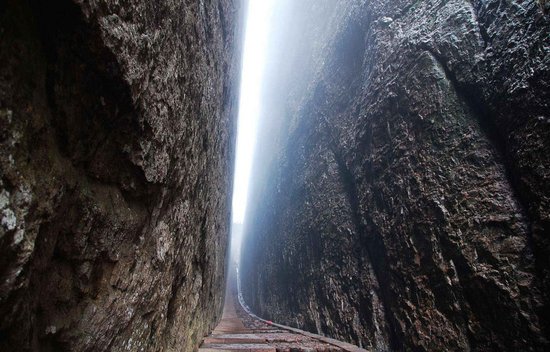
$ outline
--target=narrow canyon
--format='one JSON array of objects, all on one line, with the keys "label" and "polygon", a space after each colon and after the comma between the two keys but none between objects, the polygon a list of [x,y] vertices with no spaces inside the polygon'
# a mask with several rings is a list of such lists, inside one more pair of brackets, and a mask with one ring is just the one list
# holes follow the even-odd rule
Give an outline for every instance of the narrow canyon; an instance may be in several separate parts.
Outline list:
[{"label": "narrow canyon", "polygon": [[[548,351],[550,347],[550,1],[539,0],[0,0],[0,351],[291,351]],[[246,72],[255,67],[257,101],[245,95]],[[250,170],[239,173],[239,143],[251,156]],[[252,18],[264,26],[265,36],[247,47],[248,37],[264,33],[250,26]],[[241,139],[245,127],[255,131],[245,146]],[[254,123],[242,120],[244,110],[253,112]],[[265,20],[251,5],[265,5]],[[246,191],[233,187],[246,175]]]}]

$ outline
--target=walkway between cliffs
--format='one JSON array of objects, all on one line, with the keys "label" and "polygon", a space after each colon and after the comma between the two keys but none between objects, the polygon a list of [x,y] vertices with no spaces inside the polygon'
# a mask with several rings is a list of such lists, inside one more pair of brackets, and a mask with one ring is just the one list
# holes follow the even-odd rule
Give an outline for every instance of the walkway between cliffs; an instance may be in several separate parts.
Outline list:
[{"label": "walkway between cliffs", "polygon": [[220,322],[211,334],[205,337],[198,352],[243,351],[253,351],[268,352],[291,351],[367,351],[354,345],[286,326],[267,321],[256,316],[248,309],[238,294],[235,275],[230,275],[230,282],[226,291],[224,311]]}]

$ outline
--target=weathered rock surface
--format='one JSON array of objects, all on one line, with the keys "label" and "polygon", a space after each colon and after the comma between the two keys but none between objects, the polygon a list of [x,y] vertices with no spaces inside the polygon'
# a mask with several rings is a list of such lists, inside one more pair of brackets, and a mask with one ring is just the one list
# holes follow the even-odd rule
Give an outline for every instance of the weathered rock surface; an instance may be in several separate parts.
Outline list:
[{"label": "weathered rock surface", "polygon": [[194,349],[221,315],[223,295],[234,144],[239,63],[238,40],[240,0],[192,1],[100,0],[19,1],[0,1],[0,351],[181,351]]},{"label": "weathered rock surface", "polygon": [[[260,153],[271,149],[271,155],[258,157],[255,166],[257,186],[251,191],[241,271],[245,301],[262,317],[349,341],[374,350],[457,351],[540,351],[548,349],[550,273],[550,41],[550,21],[542,2],[528,1],[323,1],[290,2],[278,15],[288,17],[277,41],[291,45],[272,49],[272,64],[267,68],[262,133],[258,139]],[[292,47],[296,35],[303,46]]]}]

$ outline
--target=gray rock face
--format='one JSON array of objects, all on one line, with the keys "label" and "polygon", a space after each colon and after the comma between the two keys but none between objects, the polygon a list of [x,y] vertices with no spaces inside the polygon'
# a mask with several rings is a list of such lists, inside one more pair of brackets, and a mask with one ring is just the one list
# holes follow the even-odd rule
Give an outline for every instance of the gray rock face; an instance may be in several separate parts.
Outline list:
[{"label": "gray rock face", "polygon": [[[550,21],[542,2],[496,1],[308,1],[289,4],[287,27],[301,28],[299,41],[307,47],[273,49],[273,66],[268,68],[263,129],[258,150],[272,150],[271,156],[256,160],[256,186],[251,193],[251,210],[247,215],[241,274],[245,300],[259,316],[353,342],[374,350],[537,351],[548,350],[550,271],[550,86]],[[292,42],[292,36],[282,31],[280,42]]]},{"label": "gray rock face", "polygon": [[193,349],[221,315],[228,228],[240,49],[237,45],[241,7],[240,0],[198,1],[95,0],[23,1],[1,1],[0,7],[0,351],[180,351]]}]

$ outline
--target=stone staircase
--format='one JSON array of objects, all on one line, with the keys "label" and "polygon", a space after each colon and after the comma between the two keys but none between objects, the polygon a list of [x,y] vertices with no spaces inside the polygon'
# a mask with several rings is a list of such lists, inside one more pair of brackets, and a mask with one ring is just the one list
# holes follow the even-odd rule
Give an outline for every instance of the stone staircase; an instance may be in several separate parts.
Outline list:
[{"label": "stone staircase", "polygon": [[244,309],[237,299],[236,289],[227,289],[222,319],[211,334],[205,337],[199,349],[200,352],[241,351],[258,351],[263,352],[290,351],[367,351],[350,344],[270,322],[257,317]]}]

